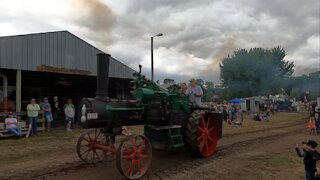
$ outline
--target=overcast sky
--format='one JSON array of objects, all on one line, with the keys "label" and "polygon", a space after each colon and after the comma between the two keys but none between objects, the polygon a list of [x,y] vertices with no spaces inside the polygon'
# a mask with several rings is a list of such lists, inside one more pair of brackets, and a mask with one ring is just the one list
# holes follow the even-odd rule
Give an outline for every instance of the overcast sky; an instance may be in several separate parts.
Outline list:
[{"label": "overcast sky", "polygon": [[155,78],[161,80],[166,77],[172,78],[179,82],[186,81],[192,77],[201,78],[207,81],[219,82],[219,64],[223,58],[237,49],[254,47],[271,48],[275,46],[282,46],[287,52],[285,59],[295,63],[295,75],[306,74],[320,69],[320,25],[319,21],[320,13],[320,0],[314,0],[195,0],[52,0],[0,0],[0,36],[43,32],[61,30],[67,30],[85,40],[136,70],[140,63],[143,67],[143,73],[150,75],[150,36],[163,32],[164,36],[154,38]]}]

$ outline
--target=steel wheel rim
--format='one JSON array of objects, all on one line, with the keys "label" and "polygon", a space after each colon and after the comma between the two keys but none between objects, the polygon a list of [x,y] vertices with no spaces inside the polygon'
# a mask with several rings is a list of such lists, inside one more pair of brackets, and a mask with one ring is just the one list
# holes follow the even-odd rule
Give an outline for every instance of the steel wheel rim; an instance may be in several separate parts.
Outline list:
[{"label": "steel wheel rim", "polygon": [[197,131],[197,141],[200,154],[204,157],[208,157],[214,154],[217,145],[218,139],[218,125],[216,120],[215,122],[213,115],[211,114],[204,114],[200,120],[200,122]]},{"label": "steel wheel rim", "polygon": [[106,156],[106,153],[100,149],[96,148],[95,145],[96,144],[105,144],[106,141],[104,135],[101,131],[100,129],[96,129],[83,133],[79,138],[77,144],[77,153],[79,158],[83,161],[88,164],[93,164],[104,160]]},{"label": "steel wheel rim", "polygon": [[121,174],[130,179],[136,179],[142,177],[147,171],[148,170],[151,163],[152,157],[152,149],[151,145],[149,141],[146,137],[141,135],[136,135],[138,136],[133,135],[128,137],[123,140],[118,149],[117,154],[117,167]]}]

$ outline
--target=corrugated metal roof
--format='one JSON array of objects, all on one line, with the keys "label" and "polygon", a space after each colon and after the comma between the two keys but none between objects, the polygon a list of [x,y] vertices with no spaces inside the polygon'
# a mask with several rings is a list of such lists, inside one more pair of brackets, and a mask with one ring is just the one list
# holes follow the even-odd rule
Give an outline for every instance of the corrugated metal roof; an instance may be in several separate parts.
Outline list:
[{"label": "corrugated metal roof", "polygon": [[[9,69],[18,69],[32,71],[39,71],[54,72],[72,74],[81,74],[93,76],[97,76],[96,59],[96,53],[103,53],[103,52],[78,37],[67,31],[59,31],[53,32],[32,34],[12,36],[0,37],[0,68]],[[134,70],[124,64],[113,58],[110,62],[110,77],[131,79]]]}]

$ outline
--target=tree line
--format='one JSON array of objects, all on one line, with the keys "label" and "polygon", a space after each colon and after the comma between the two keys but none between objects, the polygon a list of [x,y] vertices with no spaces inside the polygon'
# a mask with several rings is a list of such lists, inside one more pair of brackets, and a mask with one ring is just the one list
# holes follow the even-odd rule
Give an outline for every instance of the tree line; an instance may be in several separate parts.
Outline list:
[{"label": "tree line", "polygon": [[[285,93],[301,101],[305,94],[310,100],[320,96],[320,71],[314,72],[307,75],[297,76],[292,76],[295,67],[294,63],[284,59],[286,55],[285,50],[280,47],[275,47],[270,49],[260,48],[252,48],[248,50],[244,49],[239,49],[233,52],[234,53],[223,59],[220,65],[220,79],[222,84],[219,86],[214,86],[213,82],[205,82],[201,79],[197,79],[198,84],[203,88],[204,94],[203,100],[210,102],[214,101],[221,102],[228,99],[249,97],[256,96],[264,96],[273,95],[281,93]],[[170,79],[165,79],[164,83],[174,83],[174,80]]]}]

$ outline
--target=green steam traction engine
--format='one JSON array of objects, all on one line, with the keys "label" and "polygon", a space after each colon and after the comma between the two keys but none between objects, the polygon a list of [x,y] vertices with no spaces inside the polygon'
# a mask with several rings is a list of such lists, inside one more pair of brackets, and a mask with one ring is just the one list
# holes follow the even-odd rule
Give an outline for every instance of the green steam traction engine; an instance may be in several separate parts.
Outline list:
[{"label": "green steam traction engine", "polygon": [[[95,98],[83,98],[80,104],[79,117],[81,124],[83,128],[94,128],[80,136],[77,145],[77,153],[80,159],[87,163],[95,163],[104,159],[109,154],[116,154],[116,159],[117,167],[121,174],[130,179],[134,179],[139,178],[145,174],[150,165],[152,157],[152,149],[175,150],[186,146],[192,153],[201,157],[208,157],[214,154],[218,140],[222,134],[222,118],[220,113],[209,107],[194,107],[189,104],[188,97],[180,94],[178,90],[173,88],[169,90],[160,87],[152,81],[146,79],[141,73],[141,65],[139,73],[134,73],[134,80],[131,81],[131,87],[133,98],[126,100],[113,100],[108,97],[109,63],[111,55],[107,54],[97,54],[97,60],[98,73],[97,78],[97,92]],[[122,134],[122,126],[129,126],[132,125],[144,125],[144,135],[130,135],[122,138],[119,146],[115,148],[115,137]]]}]

